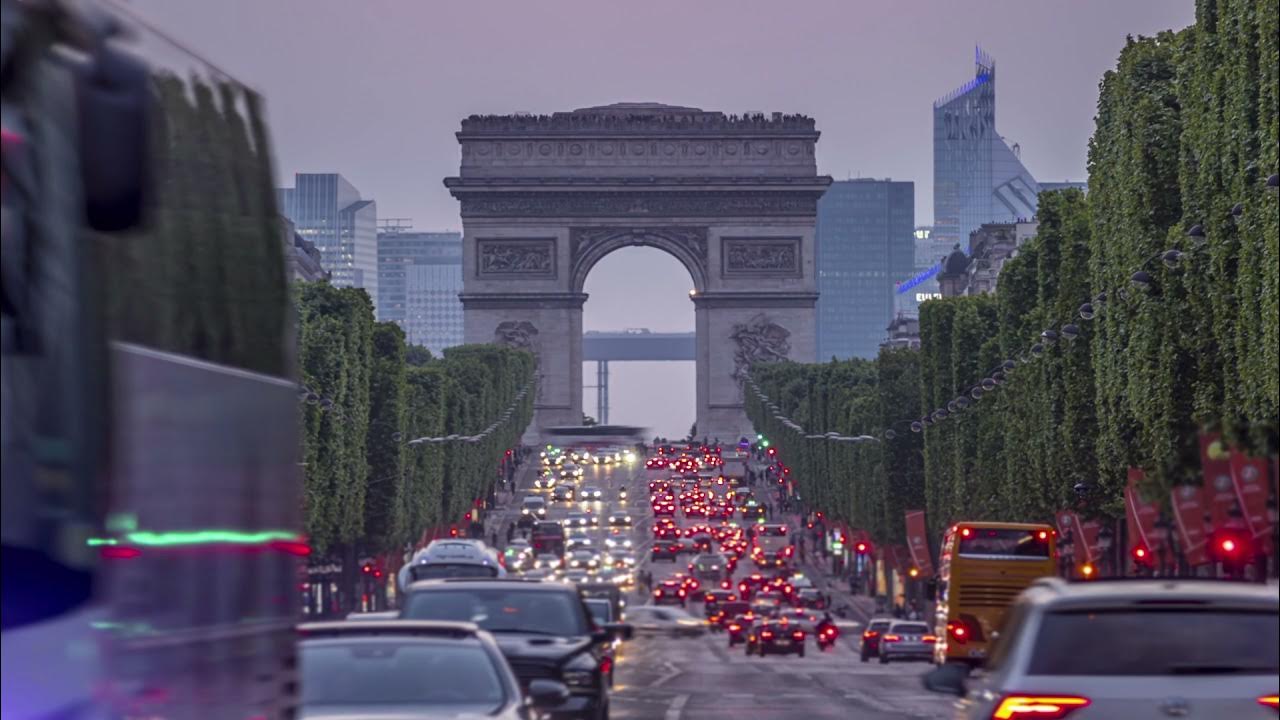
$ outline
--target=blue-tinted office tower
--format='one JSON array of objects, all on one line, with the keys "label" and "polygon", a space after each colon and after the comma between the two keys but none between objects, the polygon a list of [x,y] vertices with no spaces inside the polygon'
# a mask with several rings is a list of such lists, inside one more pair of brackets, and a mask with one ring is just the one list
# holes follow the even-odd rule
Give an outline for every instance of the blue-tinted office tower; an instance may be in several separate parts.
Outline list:
[{"label": "blue-tinted office tower", "polygon": [[396,322],[404,331],[408,344],[425,346],[438,356],[445,348],[463,343],[463,306],[458,296],[462,289],[462,235],[458,232],[415,232],[406,227],[388,224],[378,233],[379,285],[378,320]]},{"label": "blue-tinted office tower", "polygon": [[295,187],[278,189],[281,212],[294,223],[297,234],[314,244],[320,252],[322,267],[331,274],[331,281],[335,286],[365,288],[375,306],[378,302],[377,211],[375,201],[361,199],[359,191],[338,173],[300,173],[295,175]]},{"label": "blue-tinted office tower", "polygon": [[991,56],[975,48],[975,78],[934,103],[934,237],[938,242],[968,248],[970,233],[985,223],[1028,220],[1035,215],[1040,186],[1022,164],[1018,155],[996,131],[995,63]]},{"label": "blue-tinted office tower", "polygon": [[894,314],[896,284],[915,275],[914,248],[914,183],[885,180],[857,179],[833,182],[819,202],[817,218],[818,324],[817,348],[819,360],[875,357]]}]

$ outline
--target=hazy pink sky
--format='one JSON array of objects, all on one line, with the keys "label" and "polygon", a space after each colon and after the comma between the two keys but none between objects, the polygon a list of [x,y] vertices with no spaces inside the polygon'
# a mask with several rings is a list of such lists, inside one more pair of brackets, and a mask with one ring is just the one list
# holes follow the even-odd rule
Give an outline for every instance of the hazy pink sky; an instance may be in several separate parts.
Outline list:
[{"label": "hazy pink sky", "polygon": [[[122,0],[127,5],[266,96],[280,177],[290,183],[294,172],[340,172],[377,204],[380,217],[410,217],[419,229],[458,229],[457,206],[440,182],[457,171],[459,152],[453,135],[463,117],[473,113],[550,112],[622,101],[653,101],[727,111],[797,112],[814,116],[823,135],[818,147],[818,171],[837,177],[889,177],[916,182],[916,224],[929,224],[932,212],[931,102],[971,78],[974,44],[979,44],[997,60],[997,128],[1021,147],[1024,163],[1040,181],[1082,180],[1100,76],[1113,65],[1126,37],[1186,26],[1194,20],[1192,0],[790,0],[786,2],[731,0],[558,0],[497,2],[378,0]],[[693,329],[688,276],[673,259],[637,248],[601,261],[588,280],[587,329]],[[676,367],[615,370],[615,379],[638,393],[615,387],[613,419],[661,425],[663,432],[684,433],[692,419],[693,399],[681,398],[674,408],[642,391],[650,374],[688,376],[687,391],[692,394],[692,369]]]}]

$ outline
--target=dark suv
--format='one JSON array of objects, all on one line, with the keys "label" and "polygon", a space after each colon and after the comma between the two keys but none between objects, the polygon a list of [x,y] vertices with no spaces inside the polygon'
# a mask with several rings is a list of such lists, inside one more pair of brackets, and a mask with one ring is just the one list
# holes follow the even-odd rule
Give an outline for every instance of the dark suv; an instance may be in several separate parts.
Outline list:
[{"label": "dark suv", "polygon": [[571,690],[567,700],[547,710],[547,717],[562,720],[594,720],[608,717],[609,700],[607,647],[616,639],[630,639],[632,627],[622,624],[597,625],[572,585],[512,579],[498,580],[455,579],[412,583],[402,603],[401,619],[473,622],[493,635],[523,688],[539,678],[562,681]]}]

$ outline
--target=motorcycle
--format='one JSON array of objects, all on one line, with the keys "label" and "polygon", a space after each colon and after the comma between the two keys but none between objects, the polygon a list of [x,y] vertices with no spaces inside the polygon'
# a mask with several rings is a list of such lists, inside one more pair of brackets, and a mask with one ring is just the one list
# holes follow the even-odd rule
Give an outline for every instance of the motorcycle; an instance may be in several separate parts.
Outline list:
[{"label": "motorcycle", "polygon": [[620,488],[618,495],[620,501],[626,502],[628,498],[628,493],[626,488]]},{"label": "motorcycle", "polygon": [[818,626],[816,636],[816,641],[820,651],[827,651],[834,647],[839,635],[839,629],[833,624],[829,624],[823,623]]}]

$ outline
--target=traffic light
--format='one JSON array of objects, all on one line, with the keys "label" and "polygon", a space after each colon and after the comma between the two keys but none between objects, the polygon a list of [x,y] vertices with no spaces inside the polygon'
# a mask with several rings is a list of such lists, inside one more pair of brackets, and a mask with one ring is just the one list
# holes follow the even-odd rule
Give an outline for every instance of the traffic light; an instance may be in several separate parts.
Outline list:
[{"label": "traffic light", "polygon": [[1211,536],[1209,546],[1210,556],[1215,560],[1222,563],[1228,571],[1239,571],[1252,559],[1253,553],[1252,540],[1246,531],[1229,528],[1224,528],[1216,531]]},{"label": "traffic light", "polygon": [[865,542],[858,542],[855,546],[855,550],[858,555],[867,555],[870,550],[870,545]]},{"label": "traffic light", "polygon": [[1131,557],[1136,565],[1149,568],[1153,566],[1153,559],[1151,551],[1144,545],[1140,544],[1134,546],[1131,550]]},{"label": "traffic light", "polygon": [[362,568],[362,573],[366,574],[371,574],[373,571],[373,567],[370,563],[365,563]]}]

